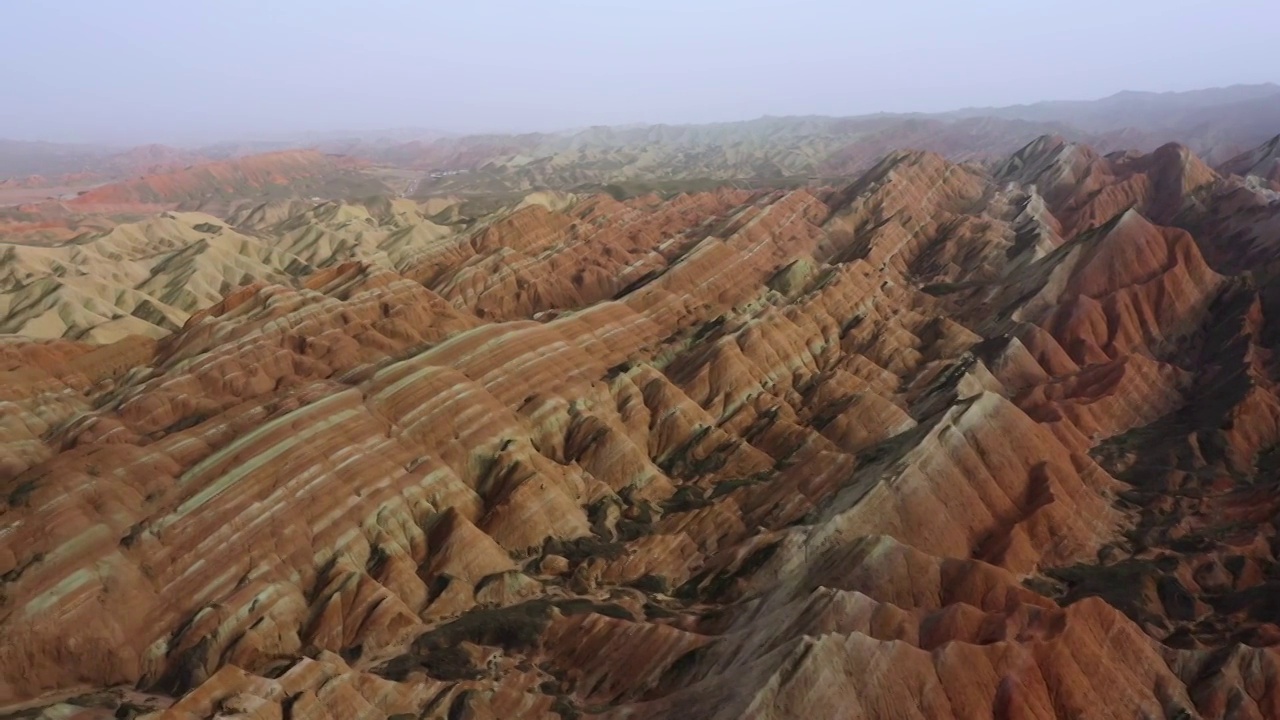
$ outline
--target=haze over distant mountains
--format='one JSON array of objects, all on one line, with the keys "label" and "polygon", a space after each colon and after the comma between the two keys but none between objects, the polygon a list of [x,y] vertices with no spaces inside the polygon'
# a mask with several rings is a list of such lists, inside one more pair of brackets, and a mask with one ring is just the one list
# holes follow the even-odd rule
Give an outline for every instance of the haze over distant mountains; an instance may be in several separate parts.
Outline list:
[{"label": "haze over distant mountains", "polygon": [[970,108],[937,114],[879,114],[850,117],[764,117],[746,121],[696,125],[634,125],[590,128],[550,133],[457,135],[437,130],[411,128],[359,133],[309,133],[290,138],[224,142],[186,149],[154,146],[127,149],[96,146],[0,140],[0,179],[41,178],[26,185],[61,185],[68,175],[82,182],[114,180],[216,160],[284,149],[313,148],[327,153],[349,155],[383,166],[449,175],[428,179],[423,191],[499,192],[639,181],[832,176],[865,169],[890,149],[906,147],[935,151],[958,160],[986,160],[1009,153],[1040,134],[1051,133],[1088,143],[1104,152],[1119,149],[1151,150],[1168,141],[1182,142],[1211,163],[1219,163],[1260,144],[1280,131],[1280,85],[1269,83],[1173,93],[1125,92],[1094,101],[1054,101],[998,108]]},{"label": "haze over distant mountains", "polygon": [[1097,100],[1069,101],[1047,101],[1030,104],[999,107],[966,108],[941,115],[957,117],[995,117],[1047,122],[1064,122],[1086,131],[1101,132],[1137,126],[1149,130],[1183,127],[1216,119],[1215,115],[1223,109],[1255,110],[1260,113],[1275,109],[1275,103],[1280,87],[1275,82],[1178,92],[1151,92],[1125,91]]}]

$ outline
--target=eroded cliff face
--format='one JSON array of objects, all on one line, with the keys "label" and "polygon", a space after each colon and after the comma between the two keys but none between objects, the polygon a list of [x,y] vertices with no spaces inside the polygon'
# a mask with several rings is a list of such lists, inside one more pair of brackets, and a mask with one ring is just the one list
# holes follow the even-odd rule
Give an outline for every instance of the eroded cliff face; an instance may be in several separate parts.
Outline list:
[{"label": "eroded cliff face", "polygon": [[[845,186],[762,193],[730,190],[669,198],[545,198],[465,224],[429,223],[422,208],[278,204],[207,225],[176,215],[200,237],[164,252],[205,255],[230,238],[271,269],[216,301],[192,301],[166,317],[180,329],[106,344],[10,338],[0,345],[0,706],[83,719],[155,711],[172,718],[989,718],[1280,717],[1274,530],[1280,411],[1274,356],[1279,295],[1267,270],[1241,274],[1214,202],[1239,190],[1176,145],[1145,156],[1108,156],[1045,137],[988,173],[925,153],[896,153]],[[108,241],[135,250],[163,242],[154,229]],[[184,276],[173,260],[160,268],[175,299]]]}]

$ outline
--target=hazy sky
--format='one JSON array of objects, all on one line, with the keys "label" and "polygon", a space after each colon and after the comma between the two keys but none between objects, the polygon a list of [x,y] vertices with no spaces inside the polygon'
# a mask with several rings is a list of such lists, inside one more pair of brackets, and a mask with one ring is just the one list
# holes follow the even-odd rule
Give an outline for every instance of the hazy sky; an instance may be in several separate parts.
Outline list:
[{"label": "hazy sky", "polygon": [[735,120],[770,114],[855,114],[879,111],[935,111],[968,106],[1101,97],[1120,90],[1178,90],[1280,79],[1275,53],[1276,0],[939,0],[785,0],[646,0],[642,2],[567,0],[57,0],[8,0],[0,24],[0,138],[97,142],[195,142],[280,136],[307,131],[426,127],[457,131],[549,130],[598,124]]}]

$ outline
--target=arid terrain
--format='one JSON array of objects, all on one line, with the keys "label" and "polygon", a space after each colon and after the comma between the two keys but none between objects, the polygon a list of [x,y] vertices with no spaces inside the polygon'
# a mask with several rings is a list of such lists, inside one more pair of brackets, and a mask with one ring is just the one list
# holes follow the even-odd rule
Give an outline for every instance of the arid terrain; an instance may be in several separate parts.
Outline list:
[{"label": "arid terrain", "polygon": [[[1086,143],[1079,133],[1042,133],[1049,118],[955,118],[895,126],[877,140],[772,156],[797,142],[781,135],[753,152],[671,160],[669,138],[647,159],[609,151],[624,177],[587,157],[517,171],[487,160],[413,188],[412,163],[304,149],[197,161],[104,182],[76,198],[25,204],[0,214],[0,718],[575,719],[1280,718],[1280,141],[1275,135],[1215,146]],[[964,147],[914,149],[925,138],[955,137]],[[1081,122],[1095,139],[1109,132],[1091,112]]]},{"label": "arid terrain", "polygon": [[[31,201],[36,190],[55,188],[37,198],[56,197],[96,185],[126,181],[133,189],[113,196],[130,198],[171,196],[174,201],[193,202],[272,187],[280,194],[280,183],[264,185],[262,171],[251,169],[241,173],[259,181],[228,185],[239,161],[261,155],[279,178],[288,177],[289,163],[278,160],[283,151],[311,150],[329,155],[328,164],[363,172],[401,194],[426,198],[449,193],[515,199],[530,191],[606,192],[619,195],[717,188],[731,182],[740,187],[789,187],[850,178],[867,170],[888,153],[904,148],[931,151],[958,162],[995,163],[1041,135],[1055,134],[1103,152],[1136,150],[1149,153],[1169,141],[1182,143],[1211,165],[1219,165],[1269,140],[1280,126],[1280,85],[1270,83],[1185,92],[1123,92],[1097,100],[968,109],[943,113],[879,114],[847,117],[791,116],[697,125],[640,124],[622,127],[591,127],[557,132],[459,135],[424,129],[375,132],[366,136],[337,134],[255,142],[224,142],[184,149],[159,145],[119,148],[0,140],[0,207]],[[339,185],[315,183],[321,169],[313,159],[307,172],[313,196],[344,197]],[[190,182],[139,180],[145,176],[177,174],[218,177],[222,181],[206,187]],[[353,173],[346,173],[349,197]],[[199,168],[214,162],[212,173]]]}]

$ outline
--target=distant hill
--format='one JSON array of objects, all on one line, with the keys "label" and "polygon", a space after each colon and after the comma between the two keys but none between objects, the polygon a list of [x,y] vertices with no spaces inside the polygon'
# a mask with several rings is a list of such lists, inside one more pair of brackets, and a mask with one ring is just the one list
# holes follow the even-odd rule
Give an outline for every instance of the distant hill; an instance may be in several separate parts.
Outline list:
[{"label": "distant hill", "polygon": [[[225,142],[190,150],[151,146],[124,151],[88,146],[0,141],[0,179],[40,175],[49,186],[65,184],[68,174],[101,182],[158,174],[204,163],[302,149],[361,158],[377,165],[413,174],[399,178],[421,195],[516,193],[539,189],[571,190],[625,184],[662,189],[728,181],[767,183],[845,176],[863,171],[892,149],[906,147],[937,152],[953,160],[984,162],[1006,156],[1039,135],[1052,134],[1108,152],[1119,150],[1151,151],[1170,141],[1181,142],[1214,166],[1258,146],[1280,131],[1280,84],[1259,84],[1170,93],[1126,92],[1091,101],[1051,101],[1007,107],[970,108],[939,114],[878,114],[853,117],[791,116],[695,125],[635,125],[587,128],[551,133],[456,135],[418,128],[365,132],[310,133],[261,141]],[[184,201],[197,201],[200,184],[178,181]],[[131,180],[139,198],[154,192]],[[122,192],[115,188],[96,193],[94,197]]]},{"label": "distant hill", "polygon": [[418,188],[420,194],[523,192],[543,188],[570,190],[617,184],[676,189],[705,181],[772,182],[846,176],[865,170],[894,148],[906,147],[937,152],[956,160],[985,160],[1010,153],[1041,134],[1056,133],[1084,141],[1083,134],[1058,124],[982,118],[954,121],[908,116],[879,116],[862,118],[768,117],[744,122],[686,126],[660,125],[626,129],[594,128],[562,135],[482,136],[391,147],[373,158],[380,162],[429,172]]},{"label": "distant hill", "polygon": [[998,108],[973,108],[947,113],[943,117],[959,119],[985,117],[1059,123],[1099,136],[1098,145],[1149,151],[1170,140],[1185,144],[1210,162],[1223,162],[1240,153],[1257,146],[1280,131],[1280,85],[1267,83],[1183,92],[1152,93],[1127,91],[1094,101],[1056,101]]},{"label": "distant hill", "polygon": [[211,205],[245,198],[262,197],[358,195],[385,191],[386,187],[377,181],[360,173],[363,162],[348,157],[329,155],[312,150],[289,150],[203,164],[100,186],[83,193],[67,204],[76,208],[130,205],[160,205],[209,210]]},{"label": "distant hill", "polygon": [[865,170],[892,149],[905,147],[933,151],[959,161],[986,161],[1007,155],[1039,135],[1053,134],[1109,152],[1119,150],[1151,151],[1171,141],[1182,143],[1215,165],[1263,143],[1280,130],[1280,85],[1264,84],[1175,93],[1126,92],[1096,101],[1049,102],[1002,108],[975,108],[940,114],[881,114],[856,117],[764,117],[748,121],[694,125],[649,125],[618,127],[593,127],[566,133],[472,136],[406,143],[360,153],[378,163],[429,172],[430,176],[418,186],[421,194],[519,192],[542,188],[569,190],[613,184],[643,183],[657,188],[706,181],[745,180],[758,181],[845,176]]},{"label": "distant hill", "polygon": [[967,108],[941,115],[950,118],[992,117],[1040,122],[1059,122],[1073,126],[1083,131],[1100,133],[1127,128],[1141,128],[1147,130],[1178,130],[1204,121],[1210,117],[1206,112],[1228,106],[1267,108],[1280,105],[1280,85],[1266,83],[1254,85],[1241,85],[1183,92],[1147,92],[1125,91],[1097,100],[1069,101],[1048,101],[1016,106]]},{"label": "distant hill", "polygon": [[72,175],[80,177],[91,175],[105,180],[133,175],[152,173],[207,161],[211,158],[198,151],[153,144],[129,148],[117,148],[89,145],[18,141],[0,139],[0,179],[22,179],[32,176],[40,176],[52,183],[62,182],[63,176]]}]

